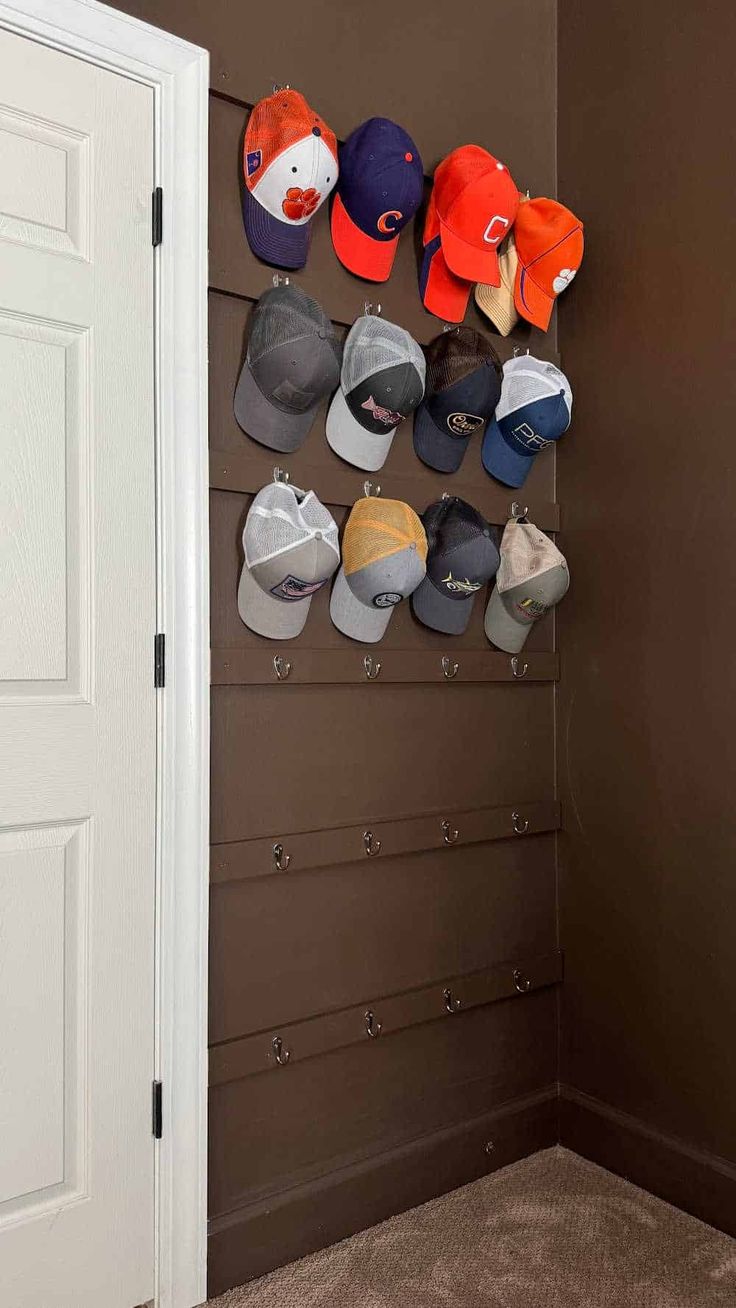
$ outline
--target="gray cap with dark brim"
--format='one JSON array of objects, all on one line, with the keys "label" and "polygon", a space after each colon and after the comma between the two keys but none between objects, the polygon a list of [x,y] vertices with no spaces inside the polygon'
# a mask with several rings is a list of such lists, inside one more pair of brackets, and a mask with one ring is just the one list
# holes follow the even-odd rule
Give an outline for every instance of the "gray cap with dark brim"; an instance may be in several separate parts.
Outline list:
[{"label": "gray cap with dark brim", "polygon": [[451,635],[459,635],[465,633],[471,617],[475,595],[459,598],[452,598],[441,593],[427,575],[411,598],[412,609],[416,617],[429,628]]},{"label": "gray cap with dark brim", "polygon": [[260,443],[277,451],[286,453],[293,452],[300,448],[311,428],[319,405],[319,401],[312,407],[302,412],[288,412],[276,407],[259,388],[246,359],[241,370],[234,398],[234,414],[239,425],[247,434]]}]

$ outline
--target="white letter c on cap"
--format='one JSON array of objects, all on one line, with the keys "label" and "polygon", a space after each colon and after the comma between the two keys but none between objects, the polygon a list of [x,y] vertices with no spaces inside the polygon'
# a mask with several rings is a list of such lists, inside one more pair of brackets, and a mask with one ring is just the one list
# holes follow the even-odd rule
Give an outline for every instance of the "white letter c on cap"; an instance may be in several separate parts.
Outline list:
[{"label": "white letter c on cap", "polygon": [[[494,215],[489,222],[483,235],[483,240],[488,243],[496,245],[502,239],[509,224],[509,220],[501,215]],[[496,235],[492,235],[495,224],[501,224],[501,228]]]}]

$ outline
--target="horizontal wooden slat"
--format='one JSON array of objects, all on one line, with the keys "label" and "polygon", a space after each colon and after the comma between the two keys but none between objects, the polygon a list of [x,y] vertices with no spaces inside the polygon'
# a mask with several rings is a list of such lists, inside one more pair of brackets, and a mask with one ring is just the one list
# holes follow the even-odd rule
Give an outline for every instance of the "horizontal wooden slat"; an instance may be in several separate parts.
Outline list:
[{"label": "horizontal wooden slat", "polygon": [[[282,1071],[294,1060],[317,1056],[348,1045],[392,1034],[404,1028],[444,1017],[456,1017],[458,1012],[447,1010],[445,992],[449,991],[450,1001],[459,1002],[458,1011],[521,995],[560,982],[562,975],[562,953],[556,951],[544,956],[507,962],[480,972],[438,980],[433,984],[398,995],[380,997],[338,1012],[324,1014],[292,1025],[231,1041],[210,1049],[210,1085],[214,1086],[271,1069]],[[280,1066],[278,1056],[287,1061]]]},{"label": "horizontal wooden slat", "polygon": [[450,477],[431,471],[417,460],[415,469],[411,474],[379,473],[368,474],[357,469],[349,469],[336,460],[334,467],[309,463],[306,450],[284,456],[244,439],[242,451],[210,450],[210,486],[215,489],[255,494],[272,479],[276,468],[287,471],[293,483],[303,488],[316,488],[324,504],[350,507],[363,495],[380,493],[383,497],[404,500],[420,514],[432,502],[446,492],[467,500],[491,523],[504,525],[513,512],[526,509],[531,520],[544,531],[559,530],[559,506],[551,501],[531,499],[523,490],[515,492],[469,466],[465,477],[460,473]]},{"label": "horizontal wooden slat", "polygon": [[[454,812],[427,814],[396,820],[380,821],[301,833],[280,833],[276,839],[255,839],[211,846],[210,880],[213,885],[277,874],[290,873],[353,862],[367,862],[376,857],[389,857],[431,849],[511,838],[515,839],[558,829],[560,824],[560,806],[555,800]],[[365,836],[367,829],[372,833],[371,847],[380,846],[378,855],[367,855]],[[278,866],[274,849],[278,844],[282,850]],[[443,822],[449,822],[447,842]]]},{"label": "horizontal wooden slat", "polygon": [[[211,654],[211,681],[213,685],[261,685],[277,683],[287,688],[291,685],[361,683],[369,681],[379,690],[381,683],[433,683],[455,685],[462,683],[555,681],[560,673],[557,653],[533,653],[511,656],[491,650],[453,652],[449,643],[447,656],[427,651],[408,651],[394,650],[382,655],[379,646],[359,646],[354,653],[343,650],[290,650],[285,646],[276,652],[265,649],[212,649]],[[371,659],[369,678],[364,662],[365,658]],[[277,674],[275,660],[280,660],[281,677]],[[443,666],[443,659],[447,660],[447,672],[455,675],[447,676]],[[378,676],[373,675],[380,664]]]}]

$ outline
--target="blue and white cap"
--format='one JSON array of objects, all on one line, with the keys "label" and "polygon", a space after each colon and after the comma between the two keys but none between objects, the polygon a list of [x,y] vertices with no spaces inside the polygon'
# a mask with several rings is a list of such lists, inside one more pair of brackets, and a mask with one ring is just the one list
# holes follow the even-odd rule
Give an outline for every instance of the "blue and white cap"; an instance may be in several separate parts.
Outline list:
[{"label": "blue and white cap", "polygon": [[523,485],[536,455],[547,446],[558,440],[570,426],[572,411],[572,391],[566,376],[552,364],[529,355],[509,359],[504,365],[501,394],[494,420],[488,425],[482,446],[482,462],[487,472],[506,485],[517,488]]}]

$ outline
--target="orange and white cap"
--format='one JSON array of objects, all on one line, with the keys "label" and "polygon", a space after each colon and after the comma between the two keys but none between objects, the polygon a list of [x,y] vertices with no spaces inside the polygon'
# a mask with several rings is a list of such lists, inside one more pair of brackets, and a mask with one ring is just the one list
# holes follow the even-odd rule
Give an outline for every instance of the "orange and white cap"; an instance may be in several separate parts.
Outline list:
[{"label": "orange and white cap", "polygon": [[572,212],[556,201],[546,198],[534,198],[520,205],[514,232],[518,260],[514,288],[514,299],[518,313],[541,330],[547,330],[556,297],[574,278],[582,261],[584,249],[583,224]]},{"label": "orange and white cap", "polygon": [[336,184],[338,173],[337,141],[334,134],[298,91],[287,88],[276,91],[256,104],[250,116],[245,133],[243,156],[243,211],[246,236],[254,254],[268,263],[290,269],[302,268],[306,262],[309,245],[309,221]]}]

